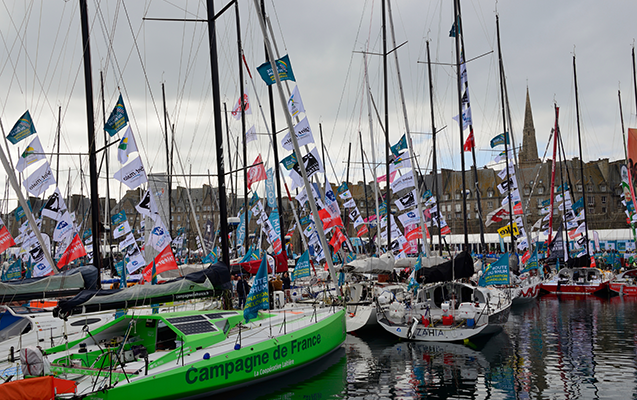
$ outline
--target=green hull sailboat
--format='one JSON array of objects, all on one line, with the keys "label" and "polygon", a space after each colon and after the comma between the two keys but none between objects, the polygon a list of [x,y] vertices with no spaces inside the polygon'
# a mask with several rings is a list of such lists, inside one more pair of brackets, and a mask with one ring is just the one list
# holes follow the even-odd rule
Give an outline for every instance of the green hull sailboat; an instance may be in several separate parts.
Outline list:
[{"label": "green hull sailboat", "polygon": [[85,338],[46,350],[46,358],[51,361],[50,372],[58,377],[77,382],[76,395],[92,399],[169,399],[194,397],[231,390],[272,378],[304,366],[329,354],[340,347],[346,336],[344,309],[329,308],[299,308],[291,310],[261,311],[257,318],[245,324],[242,313],[235,311],[192,311],[136,316],[126,315],[87,334]]}]

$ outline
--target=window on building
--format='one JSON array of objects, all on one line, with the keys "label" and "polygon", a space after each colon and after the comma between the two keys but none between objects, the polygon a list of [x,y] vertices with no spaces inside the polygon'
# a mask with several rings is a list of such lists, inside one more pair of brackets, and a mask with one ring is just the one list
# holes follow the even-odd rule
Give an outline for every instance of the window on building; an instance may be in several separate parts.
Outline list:
[{"label": "window on building", "polygon": [[177,221],[180,222],[181,220],[181,216],[178,215],[177,217]]},{"label": "window on building", "polygon": [[600,191],[602,192],[606,192],[607,188],[608,187],[604,184],[600,185]]},{"label": "window on building", "polygon": [[469,199],[471,198],[472,194],[470,190],[467,190],[466,193],[466,198]]},{"label": "window on building", "polygon": [[467,219],[471,219],[471,213],[469,213],[471,212],[467,213]]},{"label": "window on building", "polygon": [[591,185],[587,185],[587,189],[586,189],[589,193],[593,191],[593,186]]},{"label": "window on building", "polygon": [[593,206],[595,204],[595,200],[594,196],[587,196],[587,203],[589,206]]},{"label": "window on building", "polygon": [[177,212],[182,212],[182,208],[181,207],[177,207]]},{"label": "window on building", "polygon": [[477,212],[475,215],[476,220],[477,219],[479,219],[479,215]]},{"label": "window on building", "polygon": [[529,194],[530,196],[530,188],[529,186],[525,186],[524,189],[524,194],[528,196]]},{"label": "window on building", "polygon": [[492,198],[494,195],[494,191],[491,189],[490,188],[487,192],[487,196],[488,198]]},{"label": "window on building", "polygon": [[493,201],[489,200],[491,201],[487,201],[487,205],[488,209],[493,209]]},{"label": "window on building", "polygon": [[578,192],[582,192],[582,190],[583,186],[581,184],[577,184],[576,187],[576,188]]},{"label": "window on building", "polygon": [[543,186],[539,186],[537,189],[538,194],[544,194],[544,188]]},{"label": "window on building", "polygon": [[461,196],[460,192],[457,192],[455,195],[455,199],[458,200],[462,199],[461,198]]},{"label": "window on building", "polygon": [[603,194],[600,198],[600,200],[602,204],[606,204],[607,200],[607,197],[604,195]]},{"label": "window on building", "polygon": [[606,207],[602,207],[601,210],[601,211],[604,215],[605,213],[606,215],[607,209]]},{"label": "window on building", "polygon": [[589,208],[587,212],[590,214],[593,214],[595,212],[594,208],[590,207]]},{"label": "window on building", "polygon": [[456,204],[455,206],[455,210],[457,213],[461,212],[462,208],[461,209],[461,204]]},{"label": "window on building", "polygon": [[443,200],[449,200],[449,196],[450,197],[448,193],[447,193],[443,195]]}]

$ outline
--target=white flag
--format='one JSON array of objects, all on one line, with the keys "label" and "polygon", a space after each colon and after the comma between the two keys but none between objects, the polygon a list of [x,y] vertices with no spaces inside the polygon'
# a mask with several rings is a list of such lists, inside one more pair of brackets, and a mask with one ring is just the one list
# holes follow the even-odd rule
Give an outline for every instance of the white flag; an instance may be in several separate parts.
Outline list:
[{"label": "white flag", "polygon": [[141,185],[147,182],[147,178],[145,170],[140,158],[141,157],[137,157],[114,174],[114,178],[119,181],[123,183],[131,189],[135,189]]},{"label": "white flag", "polygon": [[59,221],[54,230],[53,235],[53,239],[55,242],[59,242],[63,240],[68,236],[73,233],[73,222],[69,213],[66,210],[62,215]]},{"label": "white flag", "polygon": [[160,218],[155,221],[155,224],[151,232],[149,242],[153,248],[160,252],[167,246],[170,244],[171,240],[170,233],[166,229],[163,223]]},{"label": "white flag", "polygon": [[250,142],[258,140],[257,139],[257,135],[256,130],[254,124],[246,133],[246,144]]},{"label": "white flag", "polygon": [[128,234],[124,240],[119,243],[119,250],[122,251],[128,247],[136,243],[134,235],[133,236],[132,232]]},{"label": "white flag", "polygon": [[131,232],[131,228],[129,223],[127,220],[115,228],[113,232],[113,239],[117,239],[125,235],[130,232]]},{"label": "white flag", "polygon": [[135,209],[141,214],[150,218],[154,221],[159,217],[158,208],[155,201],[154,196],[150,190],[147,190],[141,199],[139,204],[135,206]]},{"label": "white flag", "polygon": [[[234,108],[231,113],[236,120],[239,120],[241,117],[241,98],[239,98]],[[249,100],[247,93],[244,93],[244,110],[246,115],[250,114],[252,113]]]},{"label": "white flag", "polygon": [[304,114],[305,110],[297,85],[294,89],[290,98],[288,101],[288,109],[290,113],[293,117],[297,115],[303,111]]},{"label": "white flag", "polygon": [[50,163],[46,162],[44,164],[31,174],[28,178],[23,181],[23,185],[26,187],[28,192],[34,196],[39,196],[43,193],[52,185],[56,183],[49,164]]},{"label": "white flag", "polygon": [[133,152],[137,152],[138,150],[134,136],[131,129],[130,124],[127,129],[118,146],[118,160],[121,164],[125,164],[128,160],[129,155]]},{"label": "white flag", "polygon": [[[299,146],[308,145],[306,144],[314,143],[314,139],[306,116],[304,119],[297,124],[294,128],[298,143]],[[291,152],[293,148],[290,132],[289,132],[282,138],[282,144],[283,148]]]},{"label": "white flag", "polygon": [[128,248],[126,255],[127,263],[126,267],[129,274],[133,273],[138,269],[145,266],[145,261],[143,256],[137,244]]},{"label": "white flag", "polygon": [[41,211],[41,215],[57,220],[61,217],[61,215],[67,208],[65,204],[64,200],[59,188],[56,188],[53,194],[49,198]]},{"label": "white flag", "polygon": [[40,142],[39,137],[36,136],[27,147],[21,155],[17,163],[16,168],[17,172],[23,172],[26,167],[40,160],[45,159],[44,151]]},{"label": "white flag", "polygon": [[401,222],[404,228],[405,227],[409,225],[416,224],[420,223],[420,219],[417,212],[414,209],[413,211],[409,211],[403,214],[398,216],[398,218]]},{"label": "white flag", "polygon": [[394,180],[394,181],[391,185],[391,190],[395,193],[407,188],[415,187],[415,183],[414,178],[413,171],[409,171],[409,172],[402,176]]}]

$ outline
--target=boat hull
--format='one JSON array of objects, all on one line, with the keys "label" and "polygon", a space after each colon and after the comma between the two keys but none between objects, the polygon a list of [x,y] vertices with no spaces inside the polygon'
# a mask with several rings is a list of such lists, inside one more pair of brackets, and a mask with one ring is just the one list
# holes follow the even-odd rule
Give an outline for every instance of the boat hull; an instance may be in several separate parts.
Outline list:
[{"label": "boat hull", "polygon": [[597,284],[588,284],[584,285],[570,284],[559,284],[552,282],[546,282],[541,285],[542,289],[550,293],[567,294],[593,294],[608,289],[608,282],[604,282]]},{"label": "boat hull", "polygon": [[375,305],[371,304],[367,304],[363,305],[347,305],[346,324],[347,334],[362,329],[378,325]]},{"label": "boat hull", "polygon": [[614,293],[622,295],[633,296],[637,296],[637,285],[622,283],[616,283],[610,282],[609,285],[609,289]]},{"label": "boat hull", "polygon": [[515,289],[519,292],[513,296],[512,301],[512,306],[527,304],[536,300],[539,296],[541,289],[541,284],[542,283],[538,282],[530,286],[525,286]]},{"label": "boat hull", "polygon": [[490,334],[495,332],[490,325],[486,324],[481,325],[470,328],[465,327],[461,328],[450,326],[425,326],[419,323],[413,327],[405,324],[396,325],[388,323],[385,319],[377,321],[384,329],[402,339],[406,339],[418,341],[443,342],[462,342],[467,339]]},{"label": "boat hull", "polygon": [[341,310],[317,322],[299,330],[276,336],[275,340],[269,340],[197,361],[187,360],[185,365],[176,367],[166,372],[131,378],[129,383],[119,385],[107,390],[89,394],[86,398],[91,399],[181,399],[206,395],[212,395],[280,376],[318,360],[339,348],[346,338],[345,319],[345,311]]}]

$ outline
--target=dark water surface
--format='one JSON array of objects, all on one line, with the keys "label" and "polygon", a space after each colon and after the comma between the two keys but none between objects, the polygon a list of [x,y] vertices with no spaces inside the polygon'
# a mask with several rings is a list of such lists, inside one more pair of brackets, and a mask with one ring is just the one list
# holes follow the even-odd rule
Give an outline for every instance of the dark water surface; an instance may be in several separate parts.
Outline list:
[{"label": "dark water surface", "polygon": [[503,332],[485,341],[466,345],[399,341],[381,329],[373,329],[348,336],[343,348],[318,363],[278,379],[247,388],[233,394],[234,398],[280,399],[303,399],[312,400],[335,399],[590,399],[598,398],[619,399],[637,398],[637,298],[628,297],[607,299],[594,296],[553,296],[542,296],[537,302],[512,310]]}]

